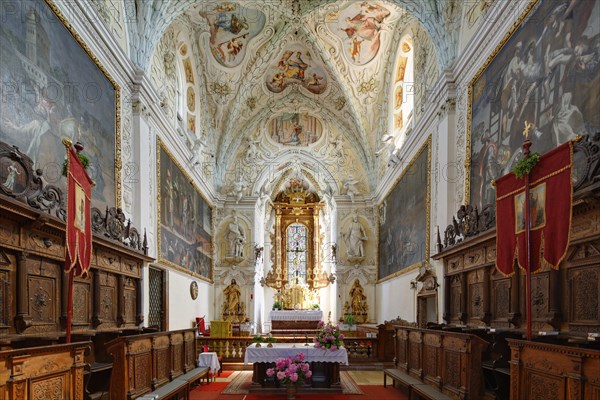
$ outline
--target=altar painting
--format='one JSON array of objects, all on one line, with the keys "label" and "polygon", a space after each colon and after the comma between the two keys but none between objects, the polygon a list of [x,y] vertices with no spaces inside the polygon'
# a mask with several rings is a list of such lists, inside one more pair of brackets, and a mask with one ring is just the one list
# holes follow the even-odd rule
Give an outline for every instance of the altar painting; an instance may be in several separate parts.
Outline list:
[{"label": "altar painting", "polygon": [[269,129],[270,137],[275,141],[280,144],[291,146],[307,146],[317,141],[321,136],[323,131],[321,122],[315,117],[305,113],[282,113],[271,121]]},{"label": "altar painting", "polygon": [[430,175],[429,171],[430,161],[430,138],[426,144],[404,170],[401,176],[380,207],[378,273],[378,279],[390,278],[413,269],[423,261],[429,259],[429,221]]},{"label": "altar painting", "polygon": [[212,208],[201,195],[198,189],[192,184],[192,180],[159,140],[157,148],[158,167],[157,172],[159,185],[158,210],[159,261],[171,266],[185,270],[197,276],[210,281],[212,277]]},{"label": "altar painting", "polygon": [[486,205],[495,203],[495,191],[493,180],[511,171],[522,155],[521,147],[525,122],[532,123],[530,138],[533,142],[532,151],[542,154],[576,136],[597,132],[600,128],[600,47],[600,1],[564,2],[541,0],[533,3],[495,51],[489,62],[484,65],[469,86],[469,100],[472,107],[468,129],[471,163],[467,194],[471,204],[480,210]]},{"label": "altar painting", "polygon": [[232,2],[224,2],[213,7],[208,5],[208,10],[202,9],[198,14],[209,22],[210,30],[210,35],[209,44],[212,54],[219,63],[226,67],[234,67],[239,65],[244,59],[249,42],[259,34],[265,26],[266,18],[264,13],[256,9],[248,8]]},{"label": "altar painting", "polygon": [[306,47],[300,44],[291,44],[285,48],[281,55],[267,70],[265,77],[265,83],[270,91],[276,93],[280,93],[289,86],[295,84],[300,85],[309,91],[315,94],[321,94],[326,90],[328,79],[323,64],[312,57],[313,52],[309,51]]},{"label": "altar painting", "polygon": [[[84,146],[84,152],[91,161],[87,172],[95,182],[92,193],[92,206],[102,209],[120,204],[117,182],[120,182],[119,169],[114,167],[120,163],[120,139],[118,112],[119,88],[93,56],[76,32],[64,25],[65,20],[53,3],[39,0],[11,1],[11,7],[5,6],[0,31],[0,76],[2,88],[2,100],[0,104],[0,140],[17,147],[32,159],[34,168],[42,172],[42,178],[46,184],[57,186],[66,194],[66,180],[62,175],[62,166],[67,152],[61,138],[67,138],[74,142],[80,141]],[[7,165],[2,165],[3,173],[15,176],[14,185],[19,185],[23,176]],[[14,184],[12,178],[7,185]]]},{"label": "altar painting", "polygon": [[378,53],[381,46],[381,31],[384,27],[390,14],[388,9],[372,2],[364,1],[353,3],[342,9],[331,12],[326,15],[326,25],[331,32],[340,39],[343,45],[343,53],[348,60],[356,65],[364,65],[371,61]]}]

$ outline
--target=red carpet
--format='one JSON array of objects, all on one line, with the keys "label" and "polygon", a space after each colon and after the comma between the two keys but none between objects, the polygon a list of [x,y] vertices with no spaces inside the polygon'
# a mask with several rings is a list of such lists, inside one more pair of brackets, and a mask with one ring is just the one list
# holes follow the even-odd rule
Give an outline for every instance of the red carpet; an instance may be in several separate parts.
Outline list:
[{"label": "red carpet", "polygon": [[[297,400],[394,400],[406,400],[409,398],[398,389],[390,386],[383,388],[383,386],[368,386],[364,385],[359,387],[363,391],[364,395],[342,395],[344,394],[328,395],[319,394],[311,395],[306,394],[297,395]],[[285,394],[277,395],[248,394],[230,395],[221,394],[221,391],[227,386],[228,382],[213,382],[209,384],[204,383],[200,386],[190,393],[190,400],[280,400],[285,398]]]}]

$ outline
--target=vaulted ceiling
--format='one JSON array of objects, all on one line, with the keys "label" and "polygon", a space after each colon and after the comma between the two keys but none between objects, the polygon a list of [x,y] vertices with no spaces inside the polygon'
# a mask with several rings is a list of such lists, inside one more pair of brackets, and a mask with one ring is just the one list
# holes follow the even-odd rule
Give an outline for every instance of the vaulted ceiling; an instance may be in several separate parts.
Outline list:
[{"label": "vaulted ceiling", "polygon": [[[207,154],[213,153],[216,167],[214,185],[224,194],[243,170],[245,180],[255,191],[266,164],[290,159],[283,154],[296,154],[302,169],[313,168],[313,177],[318,182],[319,170],[336,181],[332,185],[334,192],[343,193],[343,181],[353,174],[361,194],[371,193],[387,164],[379,155],[383,137],[388,134],[392,126],[391,101],[397,57],[402,38],[408,34],[414,44],[416,57],[414,85],[423,87],[454,62],[461,3],[453,0],[391,1],[293,0],[198,1],[188,0],[125,0],[131,56],[136,64],[151,75],[154,83],[167,100],[172,99],[188,86],[188,106],[182,118],[184,124],[207,144]],[[170,112],[174,115],[181,109],[171,100]],[[177,70],[181,79],[176,83]]]}]

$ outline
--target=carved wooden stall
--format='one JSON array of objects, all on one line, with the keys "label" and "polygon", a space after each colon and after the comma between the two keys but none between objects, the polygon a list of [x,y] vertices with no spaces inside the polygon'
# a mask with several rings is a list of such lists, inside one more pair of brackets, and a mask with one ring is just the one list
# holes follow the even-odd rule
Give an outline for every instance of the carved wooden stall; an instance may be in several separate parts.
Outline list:
[{"label": "carved wooden stall", "polygon": [[84,396],[84,354],[90,345],[89,341],[76,343],[15,350],[4,351],[0,352],[0,399],[23,400],[60,400],[64,399],[83,400]]},{"label": "carved wooden stall", "polygon": [[[65,248],[65,222],[64,195],[58,187],[44,184],[39,173],[33,170],[31,160],[16,148],[0,142],[0,163],[10,162],[25,175],[21,183],[10,188],[0,184],[0,345],[7,347],[23,347],[41,339],[55,341],[64,336],[67,307],[68,275],[63,272]],[[73,290],[73,334],[91,336],[98,332],[117,332],[129,329],[137,329],[143,318],[141,300],[141,274],[143,262],[153,260],[146,256],[145,241],[119,208],[107,208],[104,212],[92,207],[92,225],[94,237],[91,276],[87,278],[75,278]]]},{"label": "carved wooden stall", "polygon": [[487,343],[475,335],[435,330],[431,330],[399,326],[395,326],[395,355],[394,359],[395,369],[385,370],[385,376],[390,376],[397,382],[401,383],[408,388],[408,392],[427,398],[480,399],[483,395],[484,388],[481,365],[482,361],[481,357]]},{"label": "carved wooden stall", "polygon": [[114,357],[113,375],[110,384],[111,399],[133,399],[171,383],[174,388],[187,398],[187,392],[192,381],[208,376],[208,368],[195,368],[197,356],[195,333],[194,329],[154,333],[120,337],[107,344],[107,349]]},{"label": "carved wooden stall", "polygon": [[[517,273],[509,277],[503,275],[495,269],[496,256],[495,213],[494,205],[488,205],[481,210],[468,206],[461,206],[456,216],[444,232],[443,242],[438,232],[438,253],[432,258],[444,261],[444,320],[449,326],[477,333],[494,344],[488,350],[484,364],[490,375],[489,381],[496,381],[496,392],[500,398],[507,398],[508,394],[502,387],[508,380],[508,363],[510,352],[506,339],[512,337],[521,338],[525,328],[525,272],[516,267]],[[574,157],[573,176],[574,182],[573,207],[570,245],[565,259],[557,270],[543,266],[539,272],[532,275],[532,330],[537,338],[541,337],[559,344],[573,345],[583,343],[593,346],[600,329],[600,181],[600,134],[584,136],[582,141],[574,144]]]}]

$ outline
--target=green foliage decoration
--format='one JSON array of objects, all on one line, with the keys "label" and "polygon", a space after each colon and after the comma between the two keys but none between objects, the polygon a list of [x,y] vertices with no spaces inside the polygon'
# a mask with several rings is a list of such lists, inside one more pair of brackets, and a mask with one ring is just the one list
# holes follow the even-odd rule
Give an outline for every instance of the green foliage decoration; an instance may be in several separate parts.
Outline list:
[{"label": "green foliage decoration", "polygon": [[524,158],[519,161],[515,166],[512,171],[519,179],[529,174],[535,166],[539,161],[541,157],[539,153],[535,153],[531,154],[528,158]]}]

